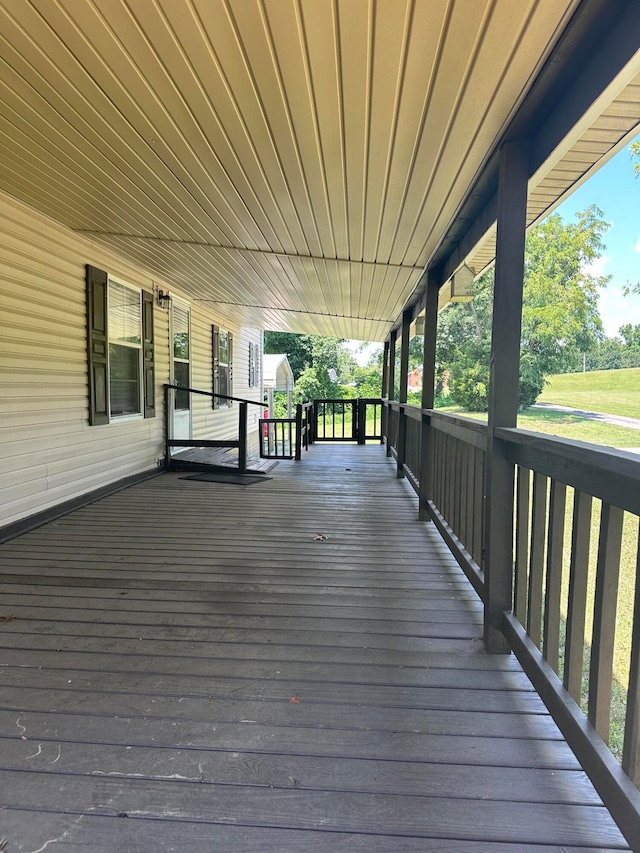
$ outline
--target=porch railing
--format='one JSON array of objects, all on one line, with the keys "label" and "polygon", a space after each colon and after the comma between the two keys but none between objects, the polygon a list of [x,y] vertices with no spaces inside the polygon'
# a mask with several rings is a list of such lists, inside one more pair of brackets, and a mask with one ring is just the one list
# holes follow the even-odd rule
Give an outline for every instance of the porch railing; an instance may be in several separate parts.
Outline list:
[{"label": "porch railing", "polygon": [[381,398],[341,398],[337,399],[314,400],[313,407],[315,415],[313,430],[314,440],[337,442],[356,442],[364,445],[367,441],[383,441],[383,433],[382,420],[383,406]]},{"label": "porch railing", "polygon": [[[248,406],[253,405],[263,406],[262,402],[210,392],[179,385],[164,384],[165,442],[165,467],[167,471],[171,469],[172,449],[177,448],[205,448],[238,449],[238,473],[245,474],[247,469],[247,440]],[[191,395],[235,402],[239,403],[238,410],[238,438],[218,440],[199,438],[195,439],[177,438],[173,436],[173,415],[175,407],[175,401],[178,394],[188,401],[188,408],[191,409]]]},{"label": "porch railing", "polygon": [[[513,501],[513,607],[504,614],[503,633],[627,839],[638,845],[640,837],[640,641],[640,540],[637,529],[640,512],[640,458],[632,454],[515,429],[496,429],[495,436],[516,473]],[[487,451],[487,427],[483,422],[387,401],[387,449],[397,462],[399,475],[405,477],[420,497],[421,513],[435,522],[481,598],[485,600],[485,463]],[[632,625],[624,673],[615,671],[616,625],[624,621]],[[618,596],[622,556],[626,575],[625,596]],[[616,731],[618,761],[608,747],[613,725]]]},{"label": "porch railing", "polygon": [[263,418],[259,420],[260,450],[260,458],[279,459],[294,459],[299,462],[302,457],[302,450],[307,451],[313,440],[313,403],[305,403],[296,405],[296,414],[294,418]]}]

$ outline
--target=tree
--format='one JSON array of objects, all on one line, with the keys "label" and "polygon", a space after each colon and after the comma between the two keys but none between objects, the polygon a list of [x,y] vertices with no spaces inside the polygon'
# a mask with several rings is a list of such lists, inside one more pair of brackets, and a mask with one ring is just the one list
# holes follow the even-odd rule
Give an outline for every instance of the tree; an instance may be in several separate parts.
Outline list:
[{"label": "tree", "polygon": [[[577,223],[566,223],[556,213],[529,234],[526,240],[520,371],[520,406],[524,408],[532,404],[543,389],[546,376],[568,370],[582,360],[582,354],[593,350],[603,336],[597,305],[598,288],[606,284],[610,277],[595,276],[588,271],[605,247],[602,239],[609,227],[600,208],[592,206],[577,215]],[[475,282],[473,302],[450,305],[439,320],[437,359],[441,375],[446,369],[450,375],[450,391],[453,401],[472,411],[486,411],[488,399],[490,346],[493,297],[493,270]]]},{"label": "tree", "polygon": [[631,158],[636,161],[633,165],[633,170],[636,177],[640,176],[640,140],[636,140],[630,144],[629,151]]},{"label": "tree", "polygon": [[312,365],[312,336],[292,333],[267,331],[264,335],[264,352],[268,354],[286,354],[296,380],[306,369]]}]

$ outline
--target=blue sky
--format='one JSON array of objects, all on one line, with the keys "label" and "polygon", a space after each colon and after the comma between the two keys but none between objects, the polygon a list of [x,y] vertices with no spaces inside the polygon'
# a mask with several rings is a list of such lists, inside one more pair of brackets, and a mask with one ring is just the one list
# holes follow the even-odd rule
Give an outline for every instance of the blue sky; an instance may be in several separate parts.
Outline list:
[{"label": "blue sky", "polygon": [[606,220],[612,225],[605,237],[606,249],[594,269],[594,273],[611,275],[612,279],[600,295],[599,308],[605,331],[608,336],[616,335],[619,327],[625,323],[640,324],[640,295],[623,296],[623,289],[628,280],[634,283],[640,281],[640,177],[635,178],[627,146],[614,157],[561,205],[555,210],[567,221],[573,221],[576,212],[584,210],[591,204],[595,204],[602,209]]}]

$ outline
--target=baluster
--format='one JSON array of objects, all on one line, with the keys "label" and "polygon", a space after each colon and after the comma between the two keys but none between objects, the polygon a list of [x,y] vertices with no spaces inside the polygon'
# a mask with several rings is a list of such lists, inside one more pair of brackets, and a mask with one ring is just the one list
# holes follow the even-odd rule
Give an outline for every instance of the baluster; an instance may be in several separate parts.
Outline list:
[{"label": "baluster", "polygon": [[635,594],[631,648],[630,670],[628,690],[622,763],[622,767],[636,785],[640,787],[640,529],[639,531],[636,570]]},{"label": "baluster", "polygon": [[624,514],[623,510],[603,502],[600,526],[594,606],[594,615],[590,667],[588,719],[607,744],[609,737],[615,629],[622,532]]},{"label": "baluster", "polygon": [[553,479],[551,483],[549,517],[547,561],[545,593],[543,654],[550,665],[557,673],[559,664],[560,609],[562,584],[563,548],[566,502],[566,485]]},{"label": "baluster", "polygon": [[574,496],[571,554],[568,601],[563,683],[575,701],[580,704],[582,688],[586,613],[592,505],[592,497],[575,489]]},{"label": "baluster", "polygon": [[527,571],[529,536],[530,491],[531,473],[529,469],[518,467],[517,472],[516,530],[515,555],[514,613],[521,624],[525,624],[527,609],[527,590],[528,584]]},{"label": "baluster", "polygon": [[473,553],[476,563],[482,568],[484,564],[483,544],[484,518],[484,459],[485,453],[481,450],[475,447],[474,458],[474,498],[473,521]]},{"label": "baluster", "polygon": [[531,535],[529,578],[529,604],[527,618],[527,631],[533,642],[540,648],[541,638],[543,595],[544,554],[546,527],[547,490],[548,481],[547,477],[536,472],[533,479],[533,505]]},{"label": "baluster", "polygon": [[468,445],[467,450],[467,459],[465,495],[466,504],[465,511],[466,522],[465,523],[465,547],[475,560],[473,540],[474,512],[475,465],[475,460],[476,448],[472,445]]}]

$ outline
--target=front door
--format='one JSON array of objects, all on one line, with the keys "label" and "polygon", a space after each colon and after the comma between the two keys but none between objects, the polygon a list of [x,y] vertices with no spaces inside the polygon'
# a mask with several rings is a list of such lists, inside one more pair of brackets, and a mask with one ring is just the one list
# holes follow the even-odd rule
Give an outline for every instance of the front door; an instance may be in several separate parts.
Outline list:
[{"label": "front door", "polygon": [[[189,389],[191,376],[190,369],[190,307],[186,304],[173,299],[171,312],[172,372],[172,384]],[[177,389],[174,393],[174,400],[172,420],[172,438],[191,439],[191,395],[186,391]]]}]

